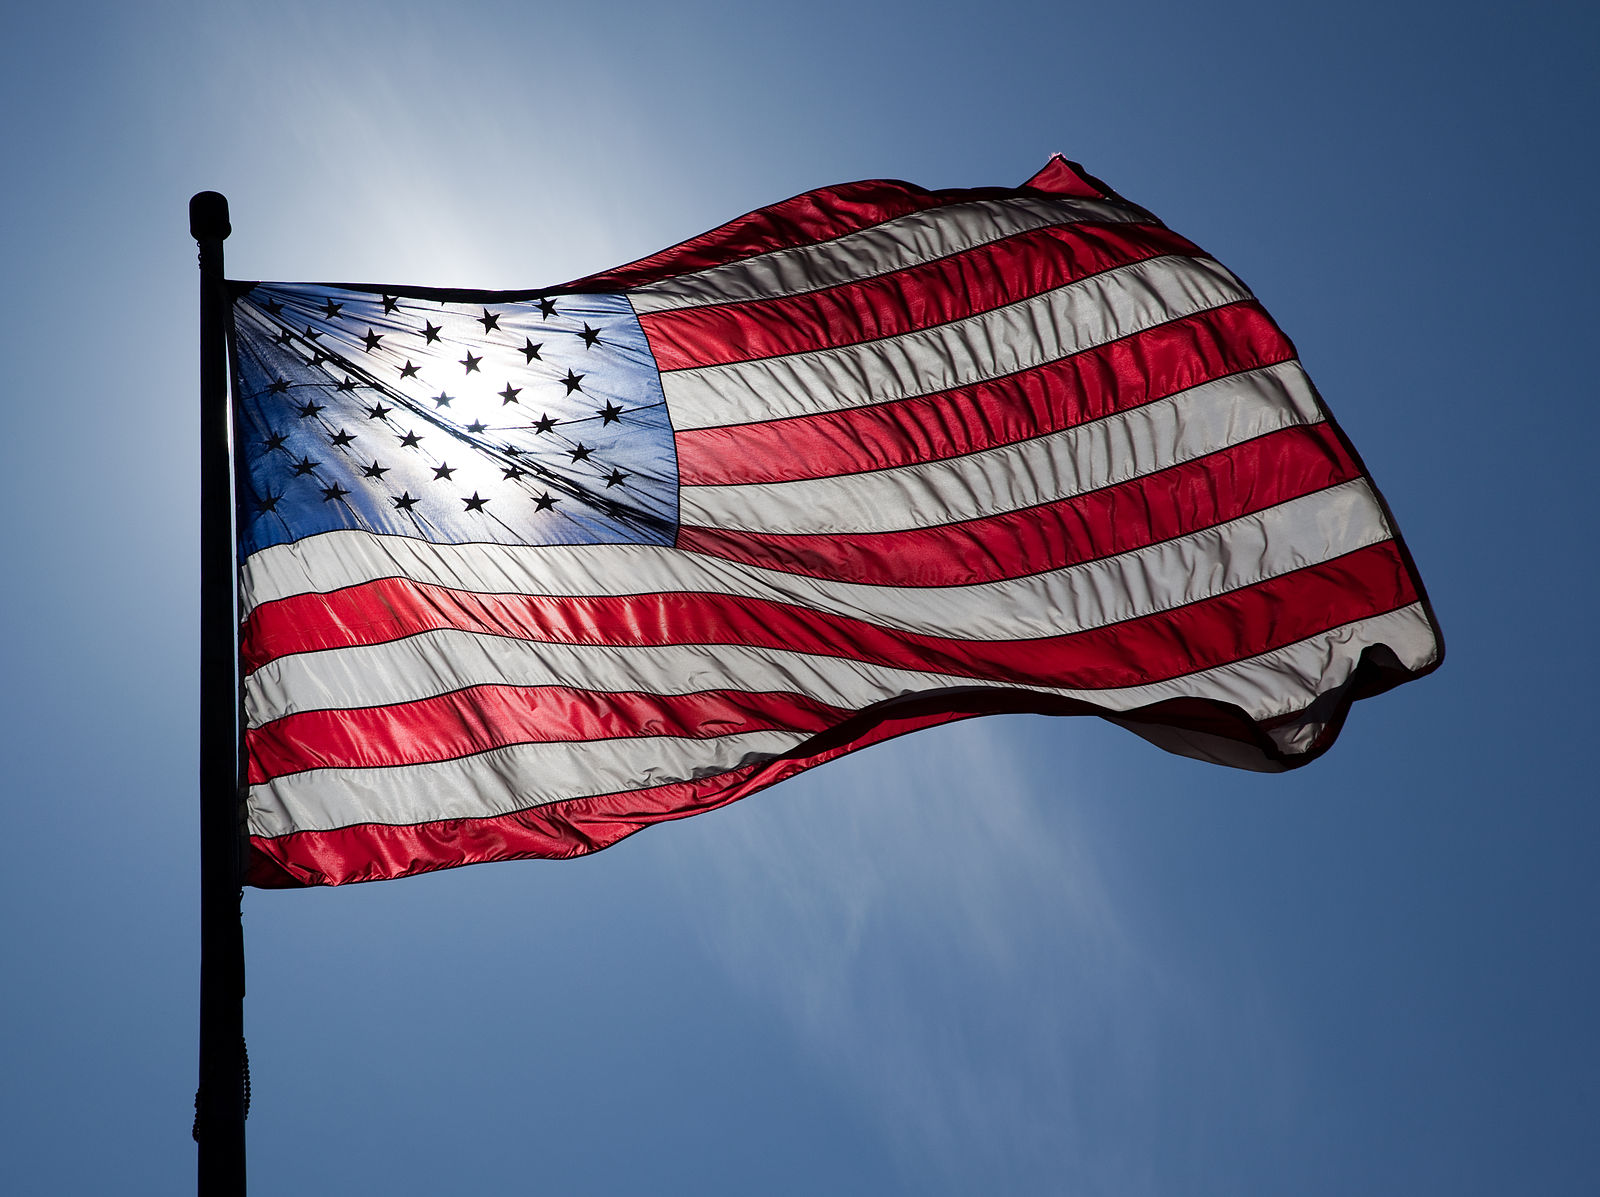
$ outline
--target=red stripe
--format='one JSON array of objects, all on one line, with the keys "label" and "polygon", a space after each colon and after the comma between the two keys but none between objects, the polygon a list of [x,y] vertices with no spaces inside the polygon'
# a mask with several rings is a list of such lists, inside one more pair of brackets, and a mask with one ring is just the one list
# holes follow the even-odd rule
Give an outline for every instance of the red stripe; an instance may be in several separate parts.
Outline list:
[{"label": "red stripe", "polygon": [[558,686],[483,685],[413,702],[382,707],[298,712],[247,732],[250,784],[309,769],[396,766],[455,759],[514,744],[596,740],[641,736],[708,738],[755,730],[798,730],[815,733],[839,723],[849,712],[796,694],[713,691],[682,695],[658,695],[635,692],[601,693]]},{"label": "red stripe", "polygon": [[[1149,724],[1198,731],[1255,747],[1263,769],[1287,769],[1313,761],[1331,738],[1310,752],[1286,758],[1237,707],[1192,698],[1172,700],[1131,712],[1110,712],[1085,702],[1016,690],[944,692],[872,710],[782,758],[699,779],[640,790],[578,798],[493,817],[447,819],[415,825],[360,824],[327,831],[305,831],[274,838],[251,837],[247,884],[263,888],[284,888],[388,879],[474,863],[520,859],[565,859],[597,852],[653,824],[696,815],[725,805],[850,752],[921,729],[983,714],[1028,712],[1051,715],[1114,715],[1121,724]],[[1380,686],[1415,676],[1408,671],[1383,671],[1364,661],[1355,678],[1338,696],[1330,712],[1330,726],[1337,727],[1361,683],[1384,673]]]},{"label": "red stripe", "polygon": [[723,485],[777,482],[861,472],[949,458],[1028,439],[1136,407],[1230,374],[1294,359],[1294,347],[1254,300],[1202,312],[1006,377],[944,392],[864,407],[728,427],[677,431],[675,439],[682,485]]},{"label": "red stripe", "polygon": [[1196,255],[1201,252],[1189,241],[1159,226],[1074,223],[1035,229],[905,269],[794,296],[641,314],[639,318],[661,371],[705,367],[854,344],[943,324],[1026,299],[1108,270],[1165,255]]},{"label": "red stripe", "polygon": [[969,585],[1034,574],[1128,551],[1227,521],[1357,477],[1360,472],[1331,427],[1321,424],[1282,430],[1126,483],[1052,503],[945,526],[882,533],[809,535],[766,534],[682,526],[675,547],[757,566],[831,580],[909,587]]},{"label": "red stripe", "polygon": [[704,593],[677,593],[579,598],[475,594],[391,578],[333,592],[289,597],[255,608],[246,624],[243,655],[249,669],[288,654],[387,642],[423,632],[449,628],[540,642],[620,646],[737,644],[790,650],[1022,685],[1109,688],[1143,684],[1248,657],[1357,619],[1403,606],[1417,596],[1392,540],[1187,606],[1081,632],[1030,640],[972,641],[909,632],[783,603]]},{"label": "red stripe", "polygon": [[910,213],[975,200],[1015,196],[1015,190],[999,188],[932,192],[898,180],[869,180],[818,189],[753,211],[687,241],[637,261],[565,284],[564,290],[615,291],[653,283],[776,250],[824,242]]},{"label": "red stripe", "polygon": [[1053,154],[1042,169],[1024,183],[1024,188],[1043,192],[1087,198],[1117,198],[1113,192],[1102,182],[1086,172],[1079,164],[1069,161],[1059,154]]},{"label": "red stripe", "polygon": [[[1109,712],[1090,703],[1020,690],[941,692],[884,704],[864,712],[782,758],[699,779],[640,790],[577,798],[495,817],[446,819],[415,825],[360,824],[332,830],[299,832],[275,838],[251,837],[247,882],[254,887],[275,888],[338,884],[392,878],[492,860],[570,858],[601,850],[652,824],[687,817],[720,807],[844,754],[917,730],[981,714],[1024,712],[1055,715],[1114,714],[1120,724],[1148,724],[1203,732],[1255,747],[1263,768],[1290,768],[1313,761],[1332,741],[1331,734],[1313,751],[1286,758],[1247,716],[1231,705],[1190,698],[1170,700],[1131,712]],[[1383,667],[1366,658],[1326,713],[1331,728],[1338,728],[1355,694],[1376,692],[1415,674]]]},{"label": "red stripe", "polygon": [[715,809],[845,753],[915,730],[983,713],[976,709],[920,711],[878,719],[845,742],[819,746],[811,755],[778,759],[698,779],[634,791],[572,799],[496,817],[447,819],[418,825],[361,824],[328,831],[299,832],[276,838],[252,837],[247,882],[254,887],[281,888],[386,879],[461,865],[495,860],[574,857],[603,849],[647,826]]},{"label": "red stripe", "polygon": [[[359,824],[332,830],[299,832],[277,837],[251,837],[247,884],[264,888],[330,885],[392,878],[490,860],[570,858],[601,850],[652,824],[687,817],[720,807],[847,753],[918,730],[983,714],[1028,712],[1060,715],[1109,713],[1085,702],[1016,690],[943,692],[878,705],[781,758],[693,780],[637,790],[571,799],[494,817],[447,819],[412,825]],[[1119,716],[1125,722],[1153,722],[1198,730],[1257,746],[1266,764],[1287,767],[1303,761],[1282,758],[1273,744],[1238,709],[1200,700],[1180,698]]]},{"label": "red stripe", "polygon": [[933,192],[898,180],[870,180],[818,189],[751,212],[681,244],[626,265],[567,283],[565,289],[612,291],[644,285],[780,249],[820,243],[919,211],[961,203],[1040,193],[1099,199],[1110,195],[1079,169],[1057,156],[1021,188],[950,189]]}]

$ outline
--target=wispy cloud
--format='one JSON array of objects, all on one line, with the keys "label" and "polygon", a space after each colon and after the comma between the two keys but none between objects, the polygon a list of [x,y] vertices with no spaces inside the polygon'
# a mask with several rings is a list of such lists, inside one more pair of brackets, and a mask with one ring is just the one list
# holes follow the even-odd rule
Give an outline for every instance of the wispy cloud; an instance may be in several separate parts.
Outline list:
[{"label": "wispy cloud", "polygon": [[903,1160],[909,1191],[943,1183],[950,1191],[1134,1193],[1158,1188],[1157,1145],[1172,1140],[1169,1071],[1203,1069],[1215,1039],[1206,1028],[1220,1001],[1133,914],[1140,881],[1080,798],[1081,784],[1059,756],[1054,777],[1043,776],[1009,721],[982,720],[908,739],[830,766],[712,817],[715,831],[681,839],[673,860],[693,906],[709,912],[702,933],[708,951],[753,1000],[772,1009],[818,1066],[856,1100]]}]

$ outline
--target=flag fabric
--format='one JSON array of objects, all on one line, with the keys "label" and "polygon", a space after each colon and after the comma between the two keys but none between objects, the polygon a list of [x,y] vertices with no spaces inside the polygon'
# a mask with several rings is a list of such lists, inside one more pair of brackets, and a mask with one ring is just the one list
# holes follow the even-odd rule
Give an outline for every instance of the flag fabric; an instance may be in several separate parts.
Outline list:
[{"label": "flag fabric", "polygon": [[582,855],[649,825],[723,805],[823,761],[909,731],[988,712],[1099,714],[1169,750],[1227,765],[1274,771],[1308,762],[1330,746],[1352,702],[1434,669],[1443,649],[1419,579],[1382,499],[1302,370],[1292,345],[1240,281],[1203,251],[1059,157],[1021,188],[935,191],[883,180],[825,188],[754,212],[656,256],[558,287],[522,292],[240,282],[231,285],[242,677],[252,885],[278,887],[388,878],[483,860]]}]

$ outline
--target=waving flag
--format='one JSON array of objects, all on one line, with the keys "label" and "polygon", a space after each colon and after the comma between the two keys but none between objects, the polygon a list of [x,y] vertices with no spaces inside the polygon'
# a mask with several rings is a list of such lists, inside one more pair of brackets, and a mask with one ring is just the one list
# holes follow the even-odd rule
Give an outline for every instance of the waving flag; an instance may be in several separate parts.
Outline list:
[{"label": "waving flag", "polygon": [[341,884],[495,859],[568,856],[603,848],[643,826],[720,806],[825,760],[913,729],[989,712],[1097,713],[1176,753],[1266,771],[1308,762],[1330,745],[1351,702],[1433,669],[1442,650],[1418,577],[1378,494],[1298,364],[1293,347],[1236,277],[1147,213],[1058,157],[1022,188],[932,192],[886,180],[825,188],[758,211],[651,258],[559,287],[517,293],[272,283],[233,284],[242,651],[253,885]]}]

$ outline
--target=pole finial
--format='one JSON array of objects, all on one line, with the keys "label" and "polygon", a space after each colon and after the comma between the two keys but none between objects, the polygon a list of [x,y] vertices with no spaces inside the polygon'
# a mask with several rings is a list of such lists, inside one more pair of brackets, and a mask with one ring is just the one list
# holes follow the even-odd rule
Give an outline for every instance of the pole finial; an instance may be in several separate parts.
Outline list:
[{"label": "pole finial", "polygon": [[192,197],[189,204],[190,227],[192,235],[196,241],[227,239],[231,232],[227,197],[215,191],[202,191]]}]

